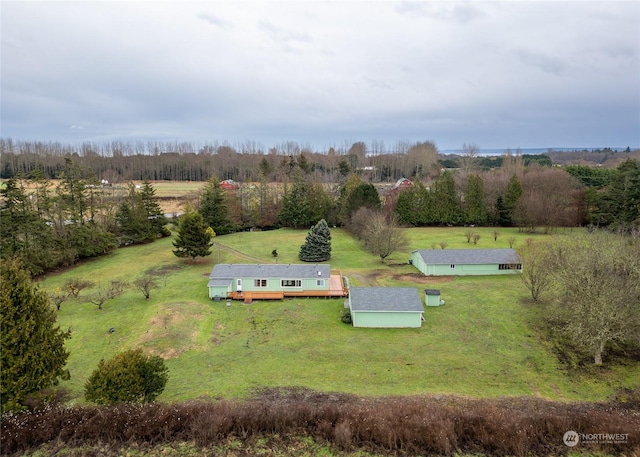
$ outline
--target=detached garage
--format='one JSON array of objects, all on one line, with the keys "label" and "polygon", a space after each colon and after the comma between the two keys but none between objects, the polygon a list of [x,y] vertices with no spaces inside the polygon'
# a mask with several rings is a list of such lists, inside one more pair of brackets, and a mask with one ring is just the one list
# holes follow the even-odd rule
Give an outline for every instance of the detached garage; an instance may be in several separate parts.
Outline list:
[{"label": "detached garage", "polygon": [[433,250],[417,250],[412,252],[411,259],[412,265],[425,275],[441,276],[446,275],[495,275],[514,274],[522,272],[522,262],[515,250],[511,249],[469,249],[447,250]]},{"label": "detached garage", "polygon": [[353,327],[398,328],[417,328],[421,327],[424,309],[417,288],[366,287],[351,287],[349,293],[349,306]]}]

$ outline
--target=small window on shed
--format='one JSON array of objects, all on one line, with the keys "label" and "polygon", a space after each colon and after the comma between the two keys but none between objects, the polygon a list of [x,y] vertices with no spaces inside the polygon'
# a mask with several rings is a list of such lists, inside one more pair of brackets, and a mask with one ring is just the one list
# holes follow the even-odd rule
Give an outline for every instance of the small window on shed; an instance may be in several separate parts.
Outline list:
[{"label": "small window on shed", "polygon": [[455,264],[451,264],[450,267],[451,268],[455,268]]},{"label": "small window on shed", "polygon": [[254,282],[254,286],[257,287],[267,287],[267,280],[265,279],[255,279]]},{"label": "small window on shed", "polygon": [[316,285],[319,287],[323,287],[325,284],[325,280],[323,279],[319,279],[316,281]]}]

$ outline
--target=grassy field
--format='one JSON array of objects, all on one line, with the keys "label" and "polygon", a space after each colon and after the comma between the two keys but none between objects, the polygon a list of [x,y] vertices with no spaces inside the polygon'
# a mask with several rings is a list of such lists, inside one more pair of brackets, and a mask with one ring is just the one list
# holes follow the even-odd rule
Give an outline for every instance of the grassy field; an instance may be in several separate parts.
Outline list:
[{"label": "grassy field", "polygon": [[[275,262],[270,251],[278,250],[280,263],[296,263],[298,250],[307,232],[285,229],[265,232],[244,232],[217,237],[212,255],[193,263],[174,257],[170,237],[147,245],[120,249],[107,256],[38,280],[44,290],[51,290],[72,278],[89,279],[102,286],[115,279],[131,282],[149,269],[163,267],[171,272],[146,301],[141,293],[132,289],[118,299],[105,303],[103,311],[81,299],[63,303],[59,316],[60,326],[73,329],[69,343],[71,380],[63,383],[81,403],[83,384],[102,358],[109,358],[123,349],[139,346],[165,357],[171,375],[161,402],[204,397],[245,398],[253,388],[264,386],[302,386],[317,390],[343,392],[369,396],[419,394],[458,394],[476,397],[535,395],[558,400],[603,400],[622,387],[639,387],[640,365],[609,366],[588,375],[568,375],[530,325],[537,310],[521,301],[528,294],[517,277],[426,278],[411,274],[418,271],[408,265],[409,252],[395,253],[384,265],[342,229],[333,229],[331,269],[340,270],[354,285],[412,286],[419,289],[440,288],[446,306],[425,309],[425,321],[421,329],[356,329],[339,321],[342,299],[289,299],[282,301],[258,301],[248,306],[236,301],[230,305],[209,301],[206,287],[209,272],[215,263]],[[445,240],[450,248],[474,248],[509,247],[508,238],[515,238],[516,247],[525,243],[527,238],[545,236],[518,233],[517,229],[501,229],[497,242],[493,238],[493,229],[475,229],[482,236],[477,246],[467,244],[463,228],[407,228],[413,249],[426,248]]]}]

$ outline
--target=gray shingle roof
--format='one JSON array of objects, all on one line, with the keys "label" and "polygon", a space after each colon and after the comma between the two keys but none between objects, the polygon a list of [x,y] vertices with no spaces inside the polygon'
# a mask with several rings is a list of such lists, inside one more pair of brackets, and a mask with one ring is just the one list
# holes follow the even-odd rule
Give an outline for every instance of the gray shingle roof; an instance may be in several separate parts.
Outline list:
[{"label": "gray shingle roof", "polygon": [[418,252],[426,264],[500,264],[518,263],[522,262],[514,249],[467,249],[437,250],[433,249],[431,250],[419,250],[413,252]]},{"label": "gray shingle roof", "polygon": [[231,285],[232,279],[228,278],[219,278],[221,279],[215,278],[211,278],[208,283],[208,286],[218,286],[227,287]]},{"label": "gray shingle roof", "polygon": [[259,278],[267,279],[272,278],[289,278],[293,279],[310,278],[330,278],[330,265],[326,264],[216,264],[210,275],[210,279]]},{"label": "gray shingle roof", "polygon": [[417,289],[405,287],[401,288],[387,287],[351,287],[349,291],[351,306],[352,311],[374,311],[419,312],[423,312],[424,309]]}]

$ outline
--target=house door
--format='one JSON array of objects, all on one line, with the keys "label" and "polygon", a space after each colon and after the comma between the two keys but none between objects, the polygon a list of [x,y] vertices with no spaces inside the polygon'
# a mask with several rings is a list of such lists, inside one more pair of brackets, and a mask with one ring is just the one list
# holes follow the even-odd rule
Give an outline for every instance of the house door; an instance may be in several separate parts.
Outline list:
[{"label": "house door", "polygon": [[237,285],[236,289],[238,292],[242,292],[242,279],[237,279]]}]

